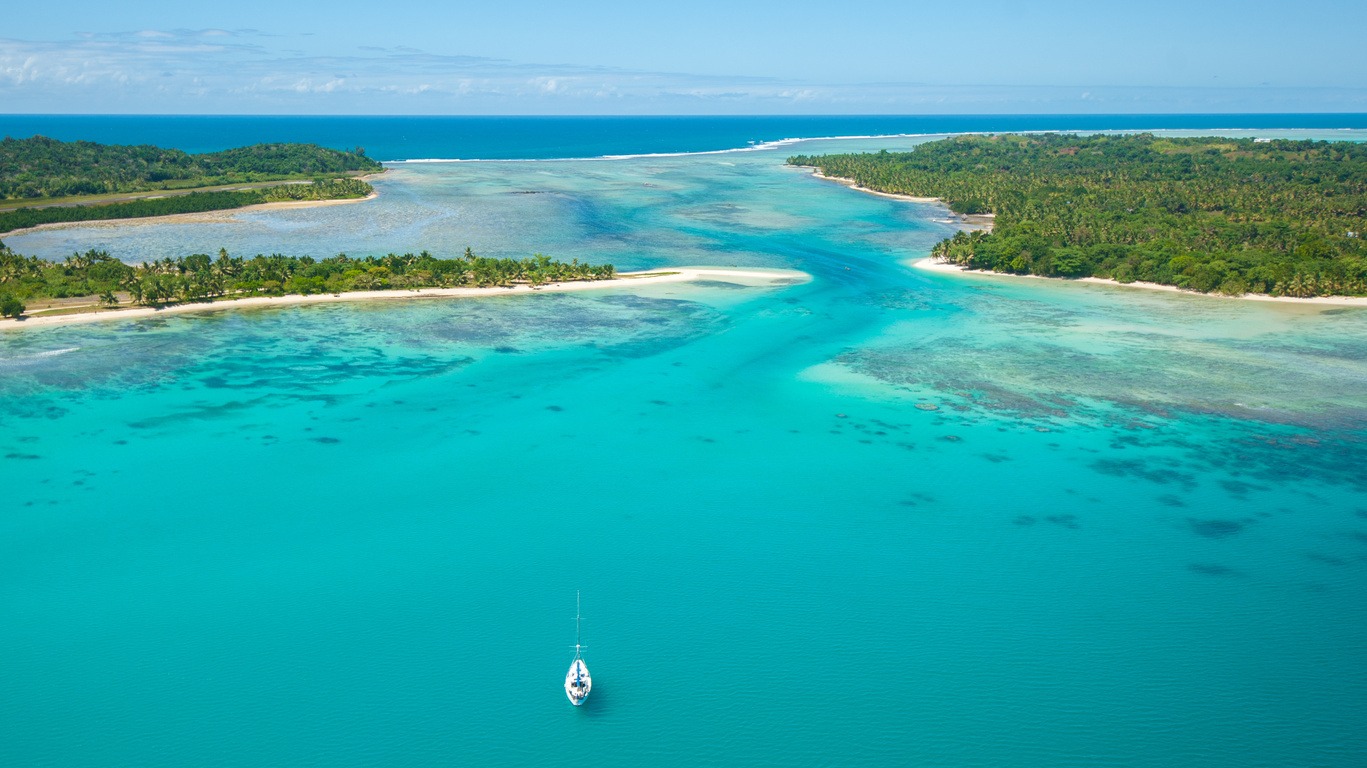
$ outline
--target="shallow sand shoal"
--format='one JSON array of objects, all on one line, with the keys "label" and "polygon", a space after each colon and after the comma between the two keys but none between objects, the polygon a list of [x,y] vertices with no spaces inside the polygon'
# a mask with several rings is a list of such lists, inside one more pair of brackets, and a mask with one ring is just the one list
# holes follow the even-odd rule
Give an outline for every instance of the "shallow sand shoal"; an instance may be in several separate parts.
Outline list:
[{"label": "shallow sand shoal", "polygon": [[1091,277],[1071,279],[1067,278],[1053,278],[1034,275],[1019,275],[981,270],[972,270],[956,265],[938,261],[930,256],[909,262],[911,266],[923,270],[975,276],[1010,279],[1021,278],[1048,280],[1064,283],[1083,283],[1158,291],[1211,298],[1282,303],[1304,305],[1323,305],[1367,308],[1367,297],[1338,296],[1303,298],[1257,294],[1245,294],[1237,296],[1200,292],[1168,285],[1139,281],[1124,283],[1111,279]]},{"label": "shallow sand shoal", "polygon": [[512,287],[490,287],[405,289],[349,292],[334,294],[267,296],[178,304],[161,307],[138,307],[49,316],[38,315],[17,320],[0,318],[0,331],[26,328],[138,318],[182,313],[271,306],[344,302],[348,301],[486,297],[548,292],[565,292],[646,286],[702,280],[722,280],[757,287],[773,287],[807,282],[812,278],[807,273],[795,270],[710,267],[680,267],[633,273],[622,273],[613,279],[552,283],[536,288],[521,283]]}]

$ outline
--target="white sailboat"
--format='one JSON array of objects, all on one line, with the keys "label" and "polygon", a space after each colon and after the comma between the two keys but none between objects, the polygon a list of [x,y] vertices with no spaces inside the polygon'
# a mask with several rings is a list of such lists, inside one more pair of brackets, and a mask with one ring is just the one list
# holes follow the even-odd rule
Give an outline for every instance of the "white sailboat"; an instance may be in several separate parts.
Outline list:
[{"label": "white sailboat", "polygon": [[575,706],[582,705],[590,693],[592,682],[588,669],[581,656],[582,648],[580,641],[580,618],[579,593],[576,592],[576,632],[575,657],[567,673],[565,681],[565,691],[571,703]]}]

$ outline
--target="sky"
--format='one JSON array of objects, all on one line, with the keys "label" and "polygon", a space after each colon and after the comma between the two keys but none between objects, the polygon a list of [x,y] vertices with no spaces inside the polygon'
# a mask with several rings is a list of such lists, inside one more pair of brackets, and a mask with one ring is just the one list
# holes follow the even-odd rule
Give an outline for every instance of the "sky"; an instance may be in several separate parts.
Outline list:
[{"label": "sky", "polygon": [[0,22],[0,113],[289,114],[906,114],[1367,112],[1367,17],[1355,3],[1332,0],[1210,2],[1151,0],[1144,2],[848,0],[633,2],[610,0],[550,3],[514,1],[241,0],[220,4],[67,0],[57,4],[17,3]]}]

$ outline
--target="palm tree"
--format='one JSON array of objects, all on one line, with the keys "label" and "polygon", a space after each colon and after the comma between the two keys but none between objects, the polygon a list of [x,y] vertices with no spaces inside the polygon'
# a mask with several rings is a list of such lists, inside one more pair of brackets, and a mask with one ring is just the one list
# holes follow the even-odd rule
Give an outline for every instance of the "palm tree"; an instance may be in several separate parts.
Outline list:
[{"label": "palm tree", "polygon": [[141,278],[133,274],[125,281],[124,286],[134,304],[143,304],[146,297],[145,287]]}]

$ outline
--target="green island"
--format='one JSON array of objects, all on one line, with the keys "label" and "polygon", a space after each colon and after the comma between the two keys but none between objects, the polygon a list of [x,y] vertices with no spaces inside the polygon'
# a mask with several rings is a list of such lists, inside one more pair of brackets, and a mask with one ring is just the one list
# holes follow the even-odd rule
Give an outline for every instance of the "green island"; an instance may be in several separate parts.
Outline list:
[{"label": "green island", "polygon": [[104,145],[85,141],[63,142],[41,136],[24,139],[5,138],[0,144],[0,233],[51,223],[133,218],[230,209],[265,203],[366,198],[374,189],[356,176],[383,172],[383,165],[365,156],[363,148],[345,152],[307,144],[263,144],[212,153],[194,154],[151,146]]},{"label": "green island", "polygon": [[1367,249],[1361,237],[1367,208],[1367,145],[1350,142],[1157,137],[1151,134],[1078,136],[1065,134],[958,136],[919,145],[913,151],[791,157],[789,164],[816,168],[825,176],[849,180],[876,192],[940,198],[956,214],[994,214],[992,231],[960,232],[934,246],[933,257],[969,269],[1065,278],[1100,277],[1122,282],[1147,281],[1196,291],[1238,295],[1250,293],[1297,297],[1367,294]]},{"label": "green island", "polygon": [[575,260],[565,263],[539,254],[523,259],[477,257],[468,247],[460,258],[439,258],[427,252],[353,258],[343,254],[318,260],[308,256],[258,255],[250,258],[231,256],[222,249],[216,258],[206,254],[164,259],[132,267],[102,251],[90,250],[58,262],[16,254],[0,242],[0,317],[21,317],[28,309],[27,302],[42,301],[50,306],[49,314],[90,312],[127,303],[151,307],[262,296],[337,294],[355,291],[474,287],[510,287],[519,282],[535,288],[548,283],[613,279],[617,275],[612,264],[592,265]]}]

